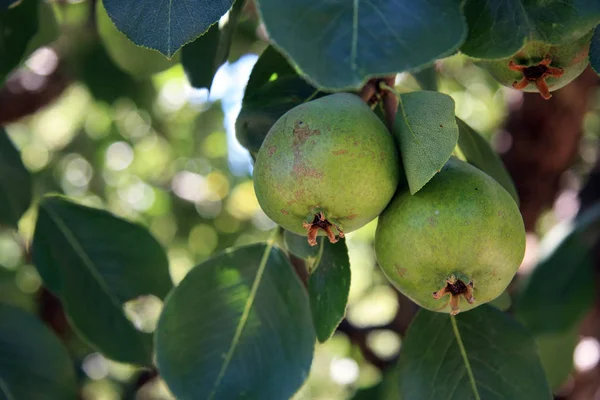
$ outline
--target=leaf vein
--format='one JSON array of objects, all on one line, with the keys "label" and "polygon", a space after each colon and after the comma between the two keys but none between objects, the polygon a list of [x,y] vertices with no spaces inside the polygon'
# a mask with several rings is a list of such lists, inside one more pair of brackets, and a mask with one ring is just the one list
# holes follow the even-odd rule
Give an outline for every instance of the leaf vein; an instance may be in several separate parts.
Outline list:
[{"label": "leaf vein", "polygon": [[254,280],[251,289],[249,296],[239,321],[233,338],[230,346],[226,354],[225,358],[208,399],[214,399],[218,388],[221,383],[230,364],[241,337],[243,330],[245,326],[255,299],[256,295],[268,262],[268,259],[274,244],[274,240],[270,239],[265,249]]},{"label": "leaf vein", "polygon": [[452,326],[455,336],[458,345],[465,365],[474,394],[476,400],[481,400],[480,394],[479,394],[475,378],[464,346],[461,335],[456,322],[456,317],[450,316]]}]

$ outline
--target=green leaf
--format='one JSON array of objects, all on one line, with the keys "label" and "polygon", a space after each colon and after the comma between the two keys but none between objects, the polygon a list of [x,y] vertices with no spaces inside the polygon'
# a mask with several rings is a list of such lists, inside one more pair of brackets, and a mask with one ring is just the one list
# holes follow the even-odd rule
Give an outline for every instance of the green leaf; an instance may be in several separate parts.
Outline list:
[{"label": "green leaf", "polygon": [[214,76],[219,67],[227,61],[235,27],[244,2],[240,0],[235,3],[230,12],[227,24],[220,30],[218,24],[211,26],[208,31],[191,43],[184,46],[182,50],[181,60],[186,74],[191,85],[196,88],[207,88],[210,90]]},{"label": "green leaf", "polygon": [[32,315],[15,307],[0,303],[0,398],[13,400],[77,399],[77,388],[73,364],[66,350],[61,342],[46,326]]},{"label": "green leaf", "polygon": [[[144,78],[163,71],[179,63],[180,55],[170,60],[153,50],[137,46],[133,43],[117,29],[110,19],[104,6],[102,1],[98,1],[96,7],[96,12],[98,31],[101,39],[108,53],[118,67],[132,75],[137,79]],[[153,27],[156,32],[160,31],[155,27]],[[146,19],[145,23],[150,23]],[[104,3],[110,3],[105,0]],[[122,4],[126,2],[121,0]]]},{"label": "green leaf", "polygon": [[23,58],[28,57],[41,47],[49,45],[57,39],[61,32],[59,24],[56,18],[56,14],[51,3],[44,1],[38,1],[38,28],[36,33],[29,42]]},{"label": "green leaf", "polygon": [[270,45],[262,53],[254,66],[245,90],[242,107],[236,121],[236,136],[239,142],[255,157],[265,137],[272,126],[285,112],[309,99],[314,99],[325,95],[298,75],[293,66],[276,50]]},{"label": "green leaf", "polygon": [[312,246],[308,244],[307,236],[305,235],[303,236],[295,234],[284,229],[283,237],[284,243],[287,250],[293,255],[302,259],[315,261],[322,247],[316,246]]},{"label": "green leaf", "polygon": [[40,204],[33,242],[33,260],[46,286],[59,297],[71,322],[82,337],[108,357],[118,361],[144,365],[151,364],[152,352],[151,335],[136,330],[133,323],[125,317],[123,304],[144,295],[153,295],[162,299],[172,287],[166,254],[157,241],[141,226],[121,219],[105,211],[82,206],[56,196],[44,197]]},{"label": "green leaf", "polygon": [[533,338],[527,330],[506,314],[490,306],[484,305],[453,317],[446,314],[421,310],[414,319],[403,342],[399,358],[401,396],[407,399],[431,399],[440,397],[440,393],[447,399],[526,399],[530,400],[551,399],[550,390],[546,381]]},{"label": "green leaf", "polygon": [[388,75],[398,72],[415,69],[429,64],[436,59],[452,54],[464,41],[467,29],[461,10],[461,0],[399,0],[343,1],[297,0],[293,1],[261,0],[259,4],[261,14],[270,38],[318,87],[339,90],[361,87],[370,77]]},{"label": "green leaf", "polygon": [[547,253],[539,262],[523,285],[516,300],[516,316],[534,333],[548,333],[565,331],[578,324],[593,305],[595,296],[593,261],[591,250],[600,237],[600,203],[581,214],[575,221],[560,224],[547,234],[542,243],[542,248]]},{"label": "green leaf", "polygon": [[230,249],[192,269],[176,289],[168,296],[155,334],[158,367],[162,377],[176,397],[183,399],[233,399],[242,398],[268,400],[289,399],[307,378],[312,360],[315,336],[311,321],[308,299],[304,288],[282,251],[270,242]]},{"label": "green leaf", "polygon": [[600,75],[600,24],[595,29],[591,42],[589,57],[592,68]]},{"label": "green leaf", "polygon": [[111,104],[120,98],[125,97],[131,98],[139,107],[143,108],[150,109],[155,97],[154,92],[154,88],[150,80],[137,80],[131,75],[118,68],[108,54],[105,47],[100,43],[96,42],[86,47],[85,52],[82,52],[83,59],[81,62],[80,77],[84,82],[95,99],[103,101]]},{"label": "green leaf", "polygon": [[463,121],[456,117],[459,130],[458,147],[465,157],[466,161],[488,174],[504,187],[513,198],[518,205],[519,201],[517,192],[512,180],[501,159],[491,147],[488,141]]},{"label": "green leaf", "polygon": [[458,138],[458,129],[454,112],[455,107],[453,99],[449,96],[437,92],[425,91],[420,91],[400,95],[398,109],[393,130],[394,135],[398,139],[404,167],[411,194],[415,194],[436,174],[449,159],[456,145]]},{"label": "green leaf", "polygon": [[135,0],[104,0],[106,9],[111,19],[119,30],[125,34],[131,41],[138,45],[156,50],[170,58],[184,45],[192,41],[204,33],[224,15],[233,6],[234,0],[171,0],[159,3],[151,2],[142,2]]},{"label": "green leaf", "polygon": [[469,27],[469,33],[466,41],[460,50],[471,57],[490,59],[507,57],[517,52],[524,44],[526,38],[557,44],[572,42],[588,33],[600,20],[600,3],[596,0],[552,0],[543,2],[530,0],[466,0],[464,11]]},{"label": "green leaf", "polygon": [[565,332],[535,335],[535,339],[544,371],[551,388],[555,390],[559,389],[566,381],[573,368],[573,355],[575,348],[579,341],[579,326],[576,326],[570,330]]},{"label": "green leaf", "polygon": [[0,6],[0,86],[13,69],[19,65],[25,55],[28,44],[37,32],[38,26],[38,2],[35,0],[22,0],[22,2],[4,11]]},{"label": "green leaf", "polygon": [[0,0],[0,11],[6,10],[7,9],[12,6],[16,4],[19,0]]},{"label": "green leaf", "polygon": [[31,175],[22,162],[20,154],[8,136],[4,129],[0,128],[0,225],[5,225],[13,228],[17,228],[17,224],[21,217],[30,206],[32,198],[32,182]]},{"label": "green leaf", "polygon": [[413,76],[419,85],[422,90],[434,91],[438,91],[437,74],[435,64],[428,67],[412,73]]},{"label": "green leaf", "polygon": [[351,277],[350,264],[347,247],[344,238],[334,244],[322,238],[319,241],[319,253],[308,281],[308,289],[313,322],[319,342],[323,343],[329,339],[345,315],[350,286]]},{"label": "green leaf", "polygon": [[214,76],[221,63],[215,58],[219,48],[219,43],[220,33],[218,24],[214,24],[208,31],[191,43],[184,46],[181,53],[182,65],[184,69],[191,86],[195,88],[207,88],[210,90]]},{"label": "green leaf", "polygon": [[319,91],[309,84],[302,77],[295,75],[286,75],[275,80],[268,82],[259,89],[255,90],[251,96],[244,100],[241,110],[236,121],[236,136],[239,142],[255,156],[269,130],[281,116],[294,107],[308,100],[322,97],[325,93]]},{"label": "green leaf", "polygon": [[268,83],[273,75],[276,75],[278,79],[287,76],[293,76],[298,75],[295,69],[281,53],[276,50],[273,46],[268,46],[263,52],[258,59],[253,68],[246,87],[244,97],[245,101],[254,95],[254,93]]}]

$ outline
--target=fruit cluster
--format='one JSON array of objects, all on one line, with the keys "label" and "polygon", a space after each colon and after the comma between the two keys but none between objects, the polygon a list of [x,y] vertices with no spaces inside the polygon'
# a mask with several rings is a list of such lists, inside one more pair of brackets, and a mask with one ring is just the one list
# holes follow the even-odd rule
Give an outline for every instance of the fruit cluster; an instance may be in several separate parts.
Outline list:
[{"label": "fruit cluster", "polygon": [[296,106],[283,115],[270,129],[257,155],[254,171],[254,182],[257,198],[264,212],[274,221],[290,232],[307,235],[309,244],[317,245],[317,235],[325,235],[333,244],[346,233],[356,230],[379,216],[375,240],[376,257],[381,268],[392,283],[405,295],[424,308],[454,314],[493,300],[504,291],[516,272],[524,255],[525,237],[523,222],[516,203],[504,188],[484,172],[453,156],[424,188],[411,196],[403,178],[398,146],[385,125],[359,97],[348,93],[337,93]]}]

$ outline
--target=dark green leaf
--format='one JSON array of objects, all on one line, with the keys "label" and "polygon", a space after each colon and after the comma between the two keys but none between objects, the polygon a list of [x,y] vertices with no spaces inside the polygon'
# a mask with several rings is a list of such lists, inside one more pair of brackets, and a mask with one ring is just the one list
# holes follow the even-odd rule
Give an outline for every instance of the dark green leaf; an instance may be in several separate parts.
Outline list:
[{"label": "dark green leaf", "polygon": [[16,4],[19,0],[0,0],[0,11],[6,10],[7,9],[12,6]]},{"label": "dark green leaf", "polygon": [[184,46],[181,53],[182,64],[191,86],[197,88],[207,88],[210,90],[215,73],[221,63],[217,61],[216,56],[219,46],[220,33],[218,24],[214,24],[208,31],[191,43]]},{"label": "dark green leaf", "polygon": [[29,42],[24,57],[29,57],[34,52],[41,47],[49,45],[57,39],[61,33],[54,9],[52,4],[46,1],[38,1],[38,27],[37,32]]},{"label": "dark green leaf", "polygon": [[[317,257],[321,248],[318,246],[312,246],[308,244],[307,236],[305,234],[304,236],[298,235],[288,231],[284,231],[283,237],[286,248],[289,252],[297,257],[307,260],[308,259],[316,260]],[[320,241],[322,238],[319,238]]]},{"label": "dark green leaf", "polygon": [[73,364],[66,350],[60,341],[51,331],[32,315],[12,306],[0,303],[0,399],[16,400],[77,399],[77,389]]},{"label": "dark green leaf", "polygon": [[461,48],[462,52],[472,57],[493,59],[507,57],[517,52],[523,45],[526,38],[557,44],[572,42],[589,32],[600,20],[600,3],[596,0],[552,0],[543,2],[528,0],[466,0],[464,11],[469,27],[469,32],[467,40]]},{"label": "dark green leaf", "polygon": [[261,0],[259,4],[262,17],[270,37],[278,47],[282,49],[317,86],[337,90],[361,87],[368,78],[419,68],[454,52],[463,42],[467,31],[459,0],[399,0],[346,1],[296,0],[292,2],[276,0]]},{"label": "dark green leaf", "polygon": [[453,99],[449,96],[436,92],[420,91],[400,95],[400,99],[393,131],[399,142],[404,167],[411,194],[418,192],[442,167],[449,159],[456,145],[458,138],[458,129],[454,112],[455,107]]},{"label": "dark green leaf", "polygon": [[294,107],[310,99],[316,99],[326,94],[318,91],[298,75],[288,75],[267,83],[262,87],[254,92],[249,98],[244,100],[241,110],[236,121],[236,136],[239,142],[254,155],[258,152],[262,143],[270,128],[281,116]]},{"label": "dark green leaf", "polygon": [[293,76],[297,75],[297,74],[294,68],[282,54],[276,50],[273,46],[268,46],[263,52],[258,59],[253,68],[245,90],[244,100],[248,99],[258,90],[268,83],[274,74],[279,78],[292,75]]},{"label": "dark green leaf", "polygon": [[153,2],[140,2],[136,0],[104,0],[107,13],[118,29],[137,45],[157,50],[161,53],[170,58],[184,45],[192,41],[204,33],[224,15],[233,6],[234,0],[214,0],[206,1],[202,0],[170,1],[158,4]]},{"label": "dark green leaf", "polygon": [[[137,79],[144,78],[163,71],[179,63],[180,55],[170,60],[153,50],[137,46],[133,43],[117,29],[110,19],[104,6],[102,1],[97,1],[96,11],[98,30],[100,37],[108,53],[118,67],[132,75]],[[155,32],[159,31],[156,26],[152,26]],[[146,19],[145,24],[150,23]],[[110,2],[105,0],[105,4]],[[119,0],[123,3],[126,1]]]},{"label": "dark green leaf", "polygon": [[535,335],[535,339],[544,371],[551,388],[555,390],[559,389],[566,381],[573,368],[573,354],[576,346],[579,341],[579,326],[576,326],[569,331],[556,333]]},{"label": "dark green leaf", "polygon": [[434,91],[438,90],[437,78],[437,74],[436,67],[432,65],[428,67],[413,73],[412,74],[422,90]]},{"label": "dark green leaf", "polygon": [[21,3],[7,10],[0,11],[0,87],[11,71],[18,66],[25,54],[29,42],[34,36],[38,28],[38,2],[35,0],[22,0]]},{"label": "dark green leaf", "polygon": [[154,88],[149,80],[138,81],[131,75],[125,72],[116,65],[107,53],[105,48],[99,43],[88,45],[82,55],[80,77],[87,86],[93,96],[98,100],[104,101],[111,104],[118,99],[124,97],[128,97],[135,101],[138,106],[150,109],[154,99]]},{"label": "dark green leaf", "polygon": [[211,26],[207,32],[192,42],[183,47],[181,59],[186,74],[191,85],[196,88],[207,88],[210,90],[214,76],[219,67],[226,62],[233,37],[234,30],[244,1],[238,0],[234,5],[230,12],[227,24],[220,30],[218,24]]},{"label": "dark green leaf", "polygon": [[402,344],[399,363],[401,395],[406,399],[430,399],[439,398],[441,393],[447,399],[525,399],[530,400],[551,399],[550,390],[546,381],[533,338],[528,331],[506,314],[490,306],[484,305],[454,317],[445,314],[421,310],[414,319]]},{"label": "dark green leaf", "polygon": [[319,242],[319,252],[311,274],[308,281],[308,290],[313,321],[319,342],[324,342],[329,339],[345,315],[350,286],[351,277],[350,264],[345,240],[341,239],[338,243],[333,244],[322,238]]},{"label": "dark green leaf", "polygon": [[268,400],[289,399],[306,379],[311,364],[315,339],[306,292],[283,252],[270,244],[258,244],[228,250],[192,269],[180,284],[168,297],[156,331],[157,363],[162,376],[175,396],[182,399],[233,399],[242,398]]},{"label": "dark green leaf", "polygon": [[487,140],[486,140],[463,121],[458,118],[456,118],[459,130],[458,146],[468,162],[488,174],[504,187],[513,198],[518,205],[519,201],[517,192],[512,180],[501,159],[491,147]]},{"label": "dark green leaf", "polygon": [[600,75],[600,24],[595,29],[591,42],[590,52],[589,55],[591,65],[594,70]]},{"label": "dark green leaf", "polygon": [[236,136],[239,142],[255,157],[270,128],[285,112],[311,98],[317,98],[324,95],[298,75],[295,70],[285,58],[270,45],[263,52],[254,66],[245,90],[242,108],[236,120]]},{"label": "dark green leaf", "polygon": [[60,298],[68,316],[81,335],[108,357],[123,362],[139,364],[150,364],[152,355],[151,336],[137,330],[124,314],[123,304],[144,295],[153,295],[163,299],[172,287],[166,254],[157,241],[142,227],[114,216],[108,212],[75,204],[60,197],[51,196],[43,199],[40,205],[33,243],[33,260],[46,286]]},{"label": "dark green leaf", "polygon": [[19,220],[24,213],[29,207],[32,199],[32,182],[30,174],[23,164],[19,151],[17,150],[5,131],[0,126],[0,225],[4,225],[16,228]]},{"label": "dark green leaf", "polygon": [[[556,244],[546,256],[542,258],[522,287],[517,299],[516,315],[534,333],[564,332],[577,324],[587,313],[594,301],[595,293],[593,262],[590,250],[600,237],[600,203],[578,216],[574,223],[565,223],[556,227],[549,233],[542,245]],[[564,235],[558,242],[556,238]]]}]

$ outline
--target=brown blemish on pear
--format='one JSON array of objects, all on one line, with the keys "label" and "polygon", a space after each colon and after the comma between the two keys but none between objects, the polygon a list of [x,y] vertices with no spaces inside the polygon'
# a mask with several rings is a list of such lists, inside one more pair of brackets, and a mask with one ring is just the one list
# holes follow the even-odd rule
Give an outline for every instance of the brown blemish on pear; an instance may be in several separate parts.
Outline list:
[{"label": "brown blemish on pear", "polygon": [[333,151],[332,154],[335,155],[343,155],[349,152],[347,151],[349,150],[343,149],[341,150]]},{"label": "brown blemish on pear", "polygon": [[[336,93],[300,105],[288,111],[272,126],[257,155],[253,173],[255,192],[261,208],[272,220],[290,232],[307,235],[314,245],[317,235],[326,235],[335,242],[345,232],[350,232],[363,226],[378,216],[389,202],[397,187],[400,176],[398,153],[392,136],[380,120],[358,96],[347,93]],[[271,146],[276,146],[277,150],[271,155]]]}]

